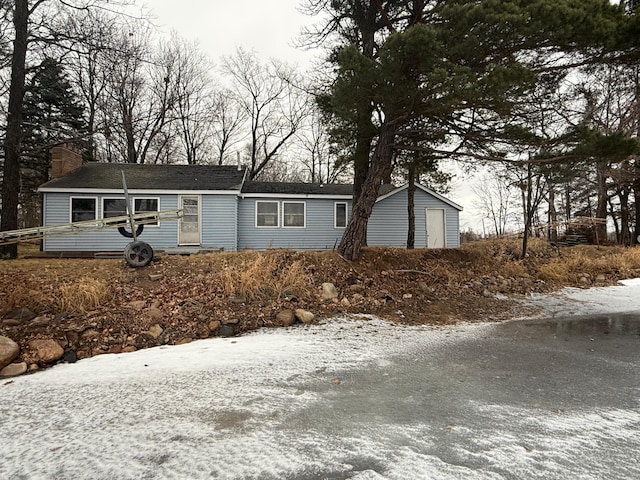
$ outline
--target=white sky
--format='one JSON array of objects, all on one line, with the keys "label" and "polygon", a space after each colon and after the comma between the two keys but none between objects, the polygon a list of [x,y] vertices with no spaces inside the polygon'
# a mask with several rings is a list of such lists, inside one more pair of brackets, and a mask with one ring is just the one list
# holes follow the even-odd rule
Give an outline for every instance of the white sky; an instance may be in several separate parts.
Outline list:
[{"label": "white sky", "polygon": [[[147,9],[155,16],[155,24],[167,33],[173,29],[187,40],[197,41],[201,49],[213,60],[214,64],[219,64],[221,55],[232,55],[238,46],[255,51],[261,59],[275,58],[295,64],[304,69],[312,68],[313,60],[321,57],[322,52],[305,50],[295,47],[294,44],[302,28],[317,23],[319,19],[302,14],[299,10],[300,0],[243,0],[239,1],[219,0],[150,0],[145,3]],[[460,217],[460,228],[464,232],[470,228],[477,233],[482,233],[481,215],[475,207],[476,196],[471,190],[469,178],[457,177],[452,183],[451,193],[447,197],[465,208]]]},{"label": "white sky", "polygon": [[314,19],[297,11],[301,0],[180,0],[148,0],[145,5],[156,17],[156,24],[166,30],[174,29],[184,38],[197,41],[204,52],[216,63],[221,55],[231,55],[238,46],[255,51],[262,58],[277,58],[306,67],[314,54],[295,48],[293,45],[302,27],[314,23]]}]

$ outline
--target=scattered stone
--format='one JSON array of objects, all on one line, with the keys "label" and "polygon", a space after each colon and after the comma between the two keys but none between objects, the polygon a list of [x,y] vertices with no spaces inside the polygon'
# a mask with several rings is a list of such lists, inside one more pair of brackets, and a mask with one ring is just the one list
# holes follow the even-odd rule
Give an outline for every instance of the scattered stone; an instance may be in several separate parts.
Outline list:
[{"label": "scattered stone", "polygon": [[181,345],[190,343],[194,340],[192,338],[186,337],[187,338],[183,338],[176,343],[176,345]]},{"label": "scattered stone", "polygon": [[138,311],[142,310],[145,306],[146,305],[146,301],[142,300],[137,300],[139,301],[132,301],[127,304],[128,307]]},{"label": "scattered stone", "polygon": [[220,328],[221,324],[221,322],[217,320],[213,320],[209,322],[208,327],[211,332],[215,332],[216,331]]},{"label": "scattered stone", "polygon": [[132,345],[129,345],[122,348],[122,353],[129,353],[137,351],[137,349],[136,347]]},{"label": "scattered stone", "polygon": [[11,311],[4,315],[4,319],[9,319],[18,320],[22,322],[26,322],[31,320],[36,317],[36,314],[26,307],[22,307]]},{"label": "scattered stone", "polygon": [[295,317],[303,323],[308,324],[314,321],[315,317],[315,315],[311,312],[307,311],[303,309],[296,309],[295,312]]},{"label": "scattered stone", "polygon": [[352,303],[354,303],[356,304],[364,302],[364,296],[358,293],[357,293],[352,296]]},{"label": "scattered stone", "polygon": [[48,363],[56,361],[63,357],[64,351],[62,347],[53,339],[36,339],[28,342],[28,346],[35,354],[38,360],[43,363]]},{"label": "scattered stone", "polygon": [[163,328],[158,324],[154,324],[153,326],[149,328],[148,332],[152,337],[156,339],[162,334],[163,330]]},{"label": "scattered stone", "polygon": [[488,289],[484,289],[482,293],[483,296],[485,297],[489,297],[493,296],[492,292]]},{"label": "scattered stone", "polygon": [[341,301],[340,302],[341,305],[345,307],[350,307],[351,305],[351,303],[347,297],[343,297]]},{"label": "scattered stone", "polygon": [[35,317],[31,322],[31,325],[35,325],[40,326],[48,324],[52,319],[54,317],[41,316],[37,316],[39,317]]},{"label": "scattered stone", "polygon": [[227,325],[234,325],[239,323],[239,318],[233,318],[227,317],[222,320],[222,324]]},{"label": "scattered stone", "polygon": [[413,298],[413,295],[409,293],[405,294],[403,294],[403,299],[409,299]]},{"label": "scattered stone", "polygon": [[222,325],[219,329],[218,333],[220,337],[230,337],[234,335],[234,331],[232,326],[228,325]]},{"label": "scattered stone", "polygon": [[6,327],[13,327],[21,325],[23,323],[21,320],[15,319],[6,319],[2,321],[2,325]]},{"label": "scattered stone", "polygon": [[246,303],[246,298],[241,296],[231,296],[230,298],[229,296],[228,302],[232,304],[241,304]]},{"label": "scattered stone", "polygon": [[579,279],[579,283],[585,285],[585,284],[589,284],[590,282],[589,278],[585,276],[581,276]]},{"label": "scattered stone", "polygon": [[332,283],[327,282],[322,284],[322,299],[325,300],[330,300],[338,297],[338,292],[334,284]]},{"label": "scattered stone", "polygon": [[68,351],[65,351],[62,357],[62,361],[68,363],[76,363],[78,359],[78,357],[75,351],[71,350],[66,350]]},{"label": "scattered stone", "polygon": [[20,363],[13,363],[6,366],[0,370],[0,377],[12,377],[21,375],[27,372],[28,367],[24,361]]},{"label": "scattered stone", "polygon": [[163,318],[164,314],[162,310],[155,306],[152,306],[147,312],[150,318],[154,320],[159,320]]},{"label": "scattered stone", "polygon": [[295,322],[295,313],[289,309],[279,311],[276,315],[276,320],[279,325],[286,326],[292,326]]},{"label": "scattered stone", "polygon": [[341,384],[341,380],[338,378],[334,378],[332,381],[333,384],[337,385]]},{"label": "scattered stone", "polygon": [[152,281],[157,281],[163,278],[164,275],[162,274],[149,274],[148,278]]},{"label": "scattered stone", "polygon": [[431,290],[427,284],[426,282],[420,282],[418,283],[418,287],[421,291],[425,292],[429,292]]},{"label": "scattered stone", "polygon": [[30,364],[29,363],[28,369],[29,373],[34,372],[40,369],[40,367],[38,364],[34,363]]},{"label": "scattered stone", "polygon": [[605,275],[601,274],[599,274],[598,276],[597,274],[596,280],[597,282],[601,282],[601,283],[606,281],[606,279]]},{"label": "scattered stone", "polygon": [[364,292],[366,290],[365,289],[364,285],[360,284],[353,284],[348,287],[348,291],[351,293],[356,294],[360,294]]},{"label": "scattered stone", "polygon": [[10,364],[18,355],[20,351],[19,345],[15,342],[9,338],[4,336],[0,336],[0,369],[1,369]]}]

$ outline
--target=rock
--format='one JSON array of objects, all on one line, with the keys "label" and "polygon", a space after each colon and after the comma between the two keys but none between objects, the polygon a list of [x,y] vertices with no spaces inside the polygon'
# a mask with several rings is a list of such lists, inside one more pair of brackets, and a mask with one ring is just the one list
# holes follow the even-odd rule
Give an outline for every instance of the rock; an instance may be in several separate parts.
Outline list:
[{"label": "rock", "polygon": [[10,364],[18,355],[20,351],[19,345],[15,342],[9,338],[4,336],[0,336],[0,369],[1,369]]},{"label": "rock", "polygon": [[0,370],[0,377],[9,377],[18,376],[23,374],[27,372],[28,366],[24,361],[20,363],[13,363],[6,366]]},{"label": "rock", "polygon": [[24,307],[22,307],[11,311],[4,315],[3,319],[10,319],[17,320],[22,322],[26,322],[31,320],[36,317],[36,314],[29,309]]},{"label": "rock", "polygon": [[486,297],[491,297],[493,296],[492,292],[488,289],[484,289],[482,293],[483,296]]},{"label": "rock", "polygon": [[5,319],[2,321],[2,325],[6,327],[13,327],[21,325],[23,323],[21,320],[13,319]]},{"label": "rock", "polygon": [[241,296],[233,296],[228,298],[228,302],[232,304],[242,304],[247,302],[246,298]]},{"label": "rock", "polygon": [[581,276],[579,279],[579,283],[582,284],[589,284],[590,282],[589,278],[585,276]]},{"label": "rock", "polygon": [[218,335],[221,337],[230,337],[234,335],[234,331],[232,326],[228,325],[223,325],[219,328]]},{"label": "rock", "polygon": [[145,306],[147,301],[141,300],[137,301],[132,301],[127,304],[128,307],[138,311],[142,310]]},{"label": "rock", "polygon": [[222,324],[227,325],[231,325],[238,324],[239,322],[239,318],[225,318],[222,320]]},{"label": "rock", "polygon": [[303,323],[308,324],[314,321],[315,317],[315,315],[311,312],[307,311],[303,309],[296,309],[295,312],[295,317]]},{"label": "rock", "polygon": [[347,297],[344,297],[340,302],[341,305],[345,307],[350,307],[351,305],[351,303]]},{"label": "rock", "polygon": [[405,294],[403,294],[403,299],[409,299],[413,298],[413,295],[409,293]]},{"label": "rock", "polygon": [[606,279],[605,275],[601,274],[599,274],[598,276],[597,274],[596,281],[599,282],[605,282],[606,280]]},{"label": "rock", "polygon": [[156,339],[162,334],[163,330],[163,328],[158,324],[156,324],[149,328],[148,332],[152,337]]},{"label": "rock", "polygon": [[221,322],[217,320],[213,320],[209,322],[208,327],[211,332],[215,332],[216,331],[220,328],[221,324]]},{"label": "rock", "polygon": [[334,284],[333,283],[329,283],[327,282],[322,284],[322,299],[325,300],[330,300],[338,297],[338,292]]},{"label": "rock", "polygon": [[126,345],[123,349],[122,347],[122,353],[129,353],[134,352],[138,349],[135,346],[131,345],[127,346]]},{"label": "rock", "polygon": [[418,283],[418,287],[421,291],[425,292],[429,292],[431,290],[427,284],[426,282],[420,282]]},{"label": "rock", "polygon": [[67,363],[73,363],[77,362],[78,358],[78,357],[75,351],[71,350],[66,350],[68,351],[65,351],[62,357],[62,361],[66,362]]},{"label": "rock", "polygon": [[175,344],[177,345],[181,345],[190,343],[194,340],[191,338],[187,337],[180,340]]},{"label": "rock", "polygon": [[154,320],[159,320],[163,318],[164,317],[164,313],[158,307],[152,306],[147,312],[150,318]]},{"label": "rock", "polygon": [[36,339],[28,342],[28,346],[35,354],[39,362],[48,363],[58,360],[64,356],[64,350],[54,339]]},{"label": "rock", "polygon": [[357,293],[352,296],[352,303],[354,303],[356,304],[364,302],[364,296],[358,293]]},{"label": "rock", "polygon": [[35,317],[31,322],[31,325],[36,325],[40,326],[48,324],[53,318],[54,317],[41,316],[37,316],[39,317]]},{"label": "rock", "polygon": [[164,275],[162,274],[151,274],[148,276],[149,280],[153,281],[157,281],[163,278]]},{"label": "rock", "polygon": [[276,321],[279,325],[286,326],[292,326],[295,322],[295,313],[289,309],[279,311],[276,315]]},{"label": "rock", "polygon": [[355,294],[357,293],[359,294],[364,293],[365,289],[364,285],[360,284],[353,284],[348,287],[348,291]]}]

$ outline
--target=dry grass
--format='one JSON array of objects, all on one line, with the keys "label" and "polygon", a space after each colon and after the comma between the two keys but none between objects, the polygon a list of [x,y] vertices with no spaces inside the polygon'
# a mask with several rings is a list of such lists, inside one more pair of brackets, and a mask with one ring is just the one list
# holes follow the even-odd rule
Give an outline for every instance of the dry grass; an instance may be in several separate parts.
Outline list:
[{"label": "dry grass", "polygon": [[85,313],[95,309],[111,300],[113,296],[111,289],[106,281],[89,277],[85,277],[73,282],[68,282],[63,284],[58,287],[60,295],[58,299],[58,304],[60,311],[72,313]]},{"label": "dry grass", "polygon": [[290,252],[282,251],[260,253],[246,253],[242,254],[245,258],[239,263],[228,263],[222,267],[220,274],[225,296],[240,296],[252,300],[260,298],[279,298],[285,293],[299,296],[308,294],[310,286],[310,279],[301,260],[293,260],[289,259]]}]

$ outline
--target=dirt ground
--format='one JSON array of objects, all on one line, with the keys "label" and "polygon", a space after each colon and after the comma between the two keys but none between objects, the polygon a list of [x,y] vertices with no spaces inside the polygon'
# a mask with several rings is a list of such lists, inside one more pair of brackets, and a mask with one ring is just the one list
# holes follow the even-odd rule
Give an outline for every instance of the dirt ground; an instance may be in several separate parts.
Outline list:
[{"label": "dirt ground", "polygon": [[[305,252],[282,250],[259,252],[217,253],[187,256],[158,255],[149,267],[133,269],[120,259],[77,259],[27,258],[35,253],[33,247],[21,248],[21,259],[0,262],[0,335],[9,337],[20,345],[21,351],[15,362],[26,362],[32,371],[60,361],[72,361],[100,354],[125,352],[165,344],[176,344],[213,336],[237,335],[257,328],[287,326],[293,321],[290,312],[303,310],[314,314],[315,320],[336,315],[373,314],[399,323],[450,324],[465,321],[492,321],[526,314],[519,299],[533,292],[546,292],[570,285],[584,287],[610,285],[619,279],[640,276],[640,254],[636,248],[581,246],[566,248],[553,247],[543,241],[533,242],[525,260],[519,260],[519,243],[515,240],[469,243],[459,249],[436,250],[366,249],[358,262],[348,262],[335,252]],[[44,361],[30,344],[33,339],[54,339],[66,353],[60,360]],[[323,283],[335,284],[337,297],[328,299],[323,297]]]}]

